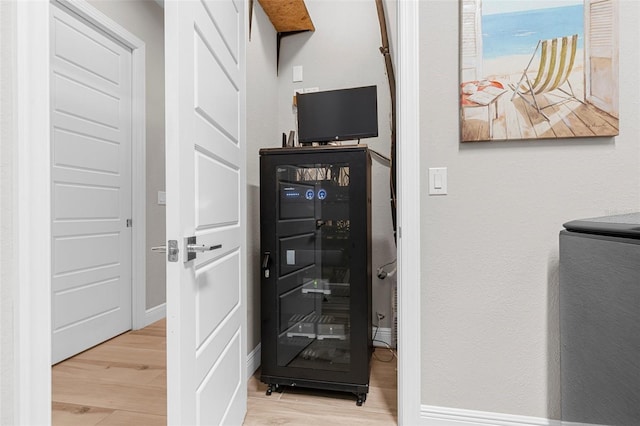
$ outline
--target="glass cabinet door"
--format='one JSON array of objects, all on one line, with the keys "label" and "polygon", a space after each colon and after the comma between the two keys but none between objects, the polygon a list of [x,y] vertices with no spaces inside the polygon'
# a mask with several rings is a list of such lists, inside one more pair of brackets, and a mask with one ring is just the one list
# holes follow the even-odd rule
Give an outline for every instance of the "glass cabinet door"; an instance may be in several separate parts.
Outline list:
[{"label": "glass cabinet door", "polygon": [[340,371],[349,371],[351,360],[351,328],[350,305],[351,247],[349,197],[349,164],[345,163],[278,165],[275,169],[278,195],[276,207],[277,273],[277,306],[278,316],[277,365],[281,367],[291,367]]}]

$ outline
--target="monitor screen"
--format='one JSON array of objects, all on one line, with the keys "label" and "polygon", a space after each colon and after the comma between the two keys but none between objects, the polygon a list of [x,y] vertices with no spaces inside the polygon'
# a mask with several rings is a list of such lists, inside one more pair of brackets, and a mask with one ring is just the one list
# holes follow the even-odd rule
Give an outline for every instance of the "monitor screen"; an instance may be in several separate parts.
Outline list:
[{"label": "monitor screen", "polygon": [[364,87],[299,94],[297,94],[298,133],[300,144],[316,142],[324,143],[332,141],[351,140],[378,136],[377,107],[377,86],[368,86]]}]

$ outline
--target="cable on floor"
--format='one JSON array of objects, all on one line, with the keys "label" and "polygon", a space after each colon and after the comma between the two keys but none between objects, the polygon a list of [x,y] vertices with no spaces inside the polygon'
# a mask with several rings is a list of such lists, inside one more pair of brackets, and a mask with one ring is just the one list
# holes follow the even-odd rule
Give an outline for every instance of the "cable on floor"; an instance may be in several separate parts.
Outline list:
[{"label": "cable on floor", "polygon": [[392,359],[397,358],[397,356],[396,352],[387,342],[380,340],[376,340],[377,333],[379,329],[379,325],[374,326],[376,327],[372,341],[384,344],[391,354],[391,357],[388,359],[382,359],[377,356],[375,351],[373,351],[373,357],[377,360],[381,362],[390,362],[394,360]]}]

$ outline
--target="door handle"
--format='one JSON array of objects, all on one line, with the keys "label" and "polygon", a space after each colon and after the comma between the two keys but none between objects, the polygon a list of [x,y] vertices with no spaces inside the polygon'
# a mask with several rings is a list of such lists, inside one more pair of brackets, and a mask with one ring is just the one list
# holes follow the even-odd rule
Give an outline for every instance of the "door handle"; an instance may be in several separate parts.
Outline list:
[{"label": "door handle", "polygon": [[210,251],[218,249],[222,247],[222,245],[220,244],[211,246],[192,244],[188,244],[187,247],[187,251],[190,253],[194,253]]},{"label": "door handle", "polygon": [[262,264],[263,273],[265,278],[269,278],[270,276],[269,263],[270,265],[270,252],[265,252],[263,257]]},{"label": "door handle", "polygon": [[169,247],[167,250],[167,245],[156,246],[151,248],[151,252],[162,253],[168,253],[167,258],[168,262],[177,262],[179,250],[178,245],[176,240],[169,240],[168,243]]},{"label": "door handle", "polygon": [[184,242],[185,252],[186,256],[184,262],[188,262],[196,258],[197,253],[202,253],[215,250],[222,248],[222,244],[212,245],[202,245],[196,243],[196,236],[190,237],[185,237]]}]

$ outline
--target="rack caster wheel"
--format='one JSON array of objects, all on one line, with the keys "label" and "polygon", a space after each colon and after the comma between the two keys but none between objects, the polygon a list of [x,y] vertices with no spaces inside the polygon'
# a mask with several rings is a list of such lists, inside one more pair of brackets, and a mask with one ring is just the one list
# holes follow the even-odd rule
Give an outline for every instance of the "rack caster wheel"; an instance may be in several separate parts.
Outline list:
[{"label": "rack caster wheel", "polygon": [[358,394],[357,397],[356,405],[361,407],[366,400],[366,394]]},{"label": "rack caster wheel", "polygon": [[273,390],[275,390],[281,392],[280,386],[276,384],[276,385],[269,384],[267,389],[266,391],[266,395],[268,396],[272,395]]}]

